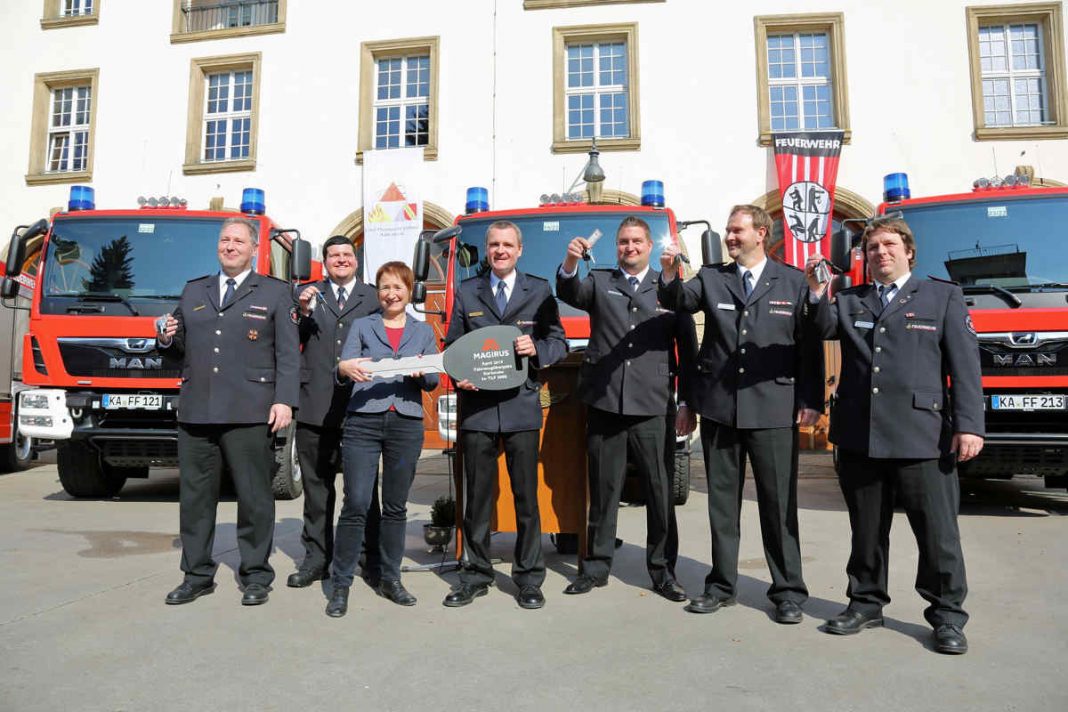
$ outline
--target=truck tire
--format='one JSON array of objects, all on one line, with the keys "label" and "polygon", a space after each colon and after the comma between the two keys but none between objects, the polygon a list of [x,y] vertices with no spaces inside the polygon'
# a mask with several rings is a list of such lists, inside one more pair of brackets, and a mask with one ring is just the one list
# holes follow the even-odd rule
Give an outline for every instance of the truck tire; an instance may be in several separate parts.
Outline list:
[{"label": "truck tire", "polygon": [[291,500],[300,496],[304,488],[295,446],[295,423],[291,423],[284,432],[284,442],[280,445],[276,444],[274,454],[275,458],[272,488],[276,500]]},{"label": "truck tire", "polygon": [[14,441],[7,445],[0,446],[0,473],[8,473],[22,471],[28,469],[33,459],[33,447],[32,438],[17,433]]},{"label": "truck tire", "polygon": [[674,454],[674,466],[672,474],[672,492],[673,502],[675,506],[679,506],[683,505],[687,502],[690,491],[690,455],[688,450],[676,450]]},{"label": "truck tire", "polygon": [[57,462],[59,477],[64,490],[74,498],[95,498],[112,497],[119,493],[126,481],[126,472],[124,468],[106,466],[102,461],[99,454],[86,443],[66,441],[57,446]]}]

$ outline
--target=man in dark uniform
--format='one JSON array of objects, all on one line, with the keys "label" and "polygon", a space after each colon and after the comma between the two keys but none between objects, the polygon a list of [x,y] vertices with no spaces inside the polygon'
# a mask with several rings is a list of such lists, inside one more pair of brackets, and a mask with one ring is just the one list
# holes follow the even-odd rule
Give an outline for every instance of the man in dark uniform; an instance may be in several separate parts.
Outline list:
[{"label": "man in dark uniform", "polygon": [[515,342],[515,353],[528,357],[528,379],[521,387],[502,391],[480,391],[467,380],[457,382],[458,394],[460,444],[462,449],[466,498],[463,521],[466,562],[458,584],[443,601],[444,606],[455,607],[471,604],[475,597],[485,595],[494,575],[490,559],[490,522],[497,481],[498,447],[503,444],[514,500],[517,528],[512,577],[519,589],[516,599],[522,608],[535,609],[545,605],[540,588],[545,576],[539,511],[537,499],[539,436],[543,421],[537,370],[548,367],[567,354],[567,345],[555,300],[547,280],[517,271],[515,266],[522,252],[522,235],[517,225],[503,220],[490,225],[486,234],[486,256],[490,270],[485,274],[463,281],[456,295],[445,341],[447,345],[469,332],[489,325],[516,325],[523,333]]},{"label": "man in dark uniform", "polygon": [[[648,268],[653,242],[648,224],[638,217],[626,217],[619,226],[616,238],[618,267],[594,270],[581,281],[578,276],[578,262],[591,247],[587,239],[578,236],[571,241],[557,276],[557,294],[563,302],[589,313],[591,331],[580,374],[580,396],[587,405],[587,448],[590,503],[587,546],[578,577],[564,591],[568,594],[583,594],[606,584],[614,553],[619,503],[630,449],[646,493],[647,542],[646,563],[656,593],[676,603],[686,599],[685,591],[673,578],[678,546],[670,473],[666,465],[667,415],[675,413],[674,380],[679,371],[675,348],[688,367],[697,353],[692,317],[661,308],[656,297],[658,271]],[[672,421],[671,435],[692,432],[694,419],[684,401]]]},{"label": "man in dark uniform", "polygon": [[706,578],[704,594],[692,600],[685,610],[696,613],[711,613],[736,602],[741,504],[747,458],[752,468],[756,489],[764,550],[772,581],[766,595],[775,604],[774,621],[788,625],[802,622],[802,606],[808,595],[802,576],[797,509],[798,425],[814,425],[823,406],[823,360],[818,340],[805,338],[803,311],[808,294],[803,272],[767,258],[766,243],[772,227],[771,217],[758,206],[743,205],[732,208],[724,239],[733,264],[703,267],[695,278],[683,284],[676,276],[676,246],[666,247],[661,259],[663,271],[659,297],[664,306],[684,312],[704,311],[705,327],[690,395],[695,409],[701,416],[701,436],[706,468],[713,568]]},{"label": "man in dark uniform", "polygon": [[177,310],[166,319],[159,338],[160,348],[170,348],[184,356],[178,416],[178,447],[180,478],[180,526],[184,582],[166,596],[167,604],[185,604],[213,590],[217,565],[212,556],[221,474],[224,460],[231,473],[237,497],[237,538],[240,555],[239,577],[244,587],[242,605],[265,604],[275,574],[267,559],[272,547],[275,509],[272,489],[273,461],[272,434],[288,426],[298,401],[299,357],[295,310],[287,283],[253,272],[252,262],[258,243],[258,225],[241,217],[224,220],[217,249],[222,272],[190,281],[184,289]]},{"label": "man in dark uniform", "polygon": [[985,428],[978,345],[961,289],[953,283],[921,279],[912,274],[916,242],[904,219],[876,220],[865,230],[862,244],[873,283],[843,290],[830,300],[815,276],[818,255],[805,265],[813,302],[809,309],[815,329],[822,338],[840,340],[842,356],[841,378],[831,413],[830,439],[838,446],[840,484],[848,508],[852,533],[851,553],[847,566],[849,606],[825,625],[825,632],[844,635],[883,625],[882,609],[889,601],[887,586],[889,536],[895,502],[902,504],[917,541],[919,556],[916,590],[929,604],[924,616],[934,629],[934,647],[940,653],[961,654],[968,648],[963,629],[969,615],[961,608],[968,589],[958,527],[959,487],[955,463],[973,458],[982,450]]},{"label": "man in dark uniform", "polygon": [[[351,388],[350,384],[340,385],[334,374],[352,321],[380,310],[376,290],[356,278],[358,263],[351,240],[343,236],[333,236],[324,243],[322,253],[327,279],[304,288],[299,297],[300,315],[299,334],[302,345],[300,407],[297,412],[296,444],[304,485],[304,523],[302,534],[305,556],[297,571],[287,578],[289,587],[305,587],[327,576],[333,552],[333,523],[336,500],[335,478],[339,469],[342,426]],[[378,576],[378,539],[380,510],[377,490],[375,486],[367,521],[365,577],[373,583]]]}]

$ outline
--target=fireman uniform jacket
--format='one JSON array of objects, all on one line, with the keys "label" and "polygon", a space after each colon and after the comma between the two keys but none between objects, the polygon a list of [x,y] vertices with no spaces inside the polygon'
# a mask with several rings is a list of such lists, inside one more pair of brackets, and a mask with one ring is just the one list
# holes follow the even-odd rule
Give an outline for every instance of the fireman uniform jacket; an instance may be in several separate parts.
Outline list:
[{"label": "fireman uniform jacket", "polygon": [[515,285],[503,315],[498,314],[494,295],[490,285],[489,273],[464,280],[456,294],[449,326],[445,341],[447,346],[468,332],[487,326],[513,325],[532,337],[537,351],[536,357],[528,358],[528,375],[525,383],[517,388],[503,391],[458,391],[460,414],[459,430],[491,432],[512,432],[542,429],[542,410],[540,400],[541,384],[537,377],[538,369],[550,366],[566,355],[567,345],[556,301],[545,279],[517,271]]},{"label": "fireman uniform jacket", "polygon": [[[584,353],[580,374],[579,395],[586,404],[610,413],[639,416],[663,415],[673,409],[674,378],[681,375],[676,350],[683,358],[683,365],[692,364],[696,351],[696,338],[692,316],[662,308],[657,300],[656,289],[659,272],[651,268],[634,291],[622,270],[618,268],[592,269],[587,277],[580,280],[577,273],[569,278],[557,275],[557,294],[561,300],[574,307],[589,312],[592,328],[589,343]],[[681,392],[679,401],[686,402],[686,394]],[[680,378],[680,386],[684,386],[688,379]]]},{"label": "fireman uniform jacket", "polygon": [[[985,434],[978,345],[960,288],[952,283],[919,279],[913,274],[884,309],[874,285],[863,285],[840,291],[833,302],[826,298],[809,306],[819,337],[840,340],[842,352],[842,373],[831,415],[830,440],[842,448],[875,458],[932,459],[948,454],[953,432]],[[952,387],[947,386],[946,377],[951,379]]]},{"label": "fireman uniform jacket", "polygon": [[[335,377],[335,370],[352,324],[356,319],[381,311],[375,288],[356,280],[352,286],[352,294],[346,296],[344,309],[339,311],[334,289],[328,280],[314,283],[323,297],[316,297],[316,305],[310,316],[301,316],[298,323],[300,342],[302,346],[300,377],[300,406],[295,418],[299,423],[318,426],[341,427],[345,415],[352,383],[339,384]],[[303,291],[305,284],[297,289]]]},{"label": "fireman uniform jacket", "polygon": [[805,309],[808,289],[803,272],[769,259],[748,300],[744,296],[737,266],[733,264],[702,267],[695,278],[684,283],[678,278],[659,290],[660,300],[665,307],[691,313],[704,310],[705,326],[697,362],[690,404],[703,418],[740,429],[785,428],[794,426],[798,407],[823,410],[823,360],[818,340],[805,338]]},{"label": "fireman uniform jacket", "polygon": [[174,316],[179,324],[170,347],[183,356],[182,379],[177,421],[186,424],[266,424],[272,404],[277,403],[296,408],[298,404],[299,345],[291,290],[285,282],[252,272],[244,280],[227,306],[219,307],[219,275],[211,275],[192,280],[186,284]]}]

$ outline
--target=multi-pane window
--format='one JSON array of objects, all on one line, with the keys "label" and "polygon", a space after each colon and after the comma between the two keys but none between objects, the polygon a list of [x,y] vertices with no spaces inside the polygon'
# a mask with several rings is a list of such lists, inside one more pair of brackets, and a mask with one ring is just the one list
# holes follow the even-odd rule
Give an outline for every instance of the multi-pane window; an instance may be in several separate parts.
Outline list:
[{"label": "multi-pane window", "polygon": [[604,137],[611,138],[627,138],[630,134],[627,67],[628,61],[626,42],[622,41],[570,43],[566,48],[566,134],[568,141]]},{"label": "multi-pane window", "polygon": [[205,78],[206,85],[203,150],[203,161],[210,162],[247,159],[250,155],[253,91],[253,71],[247,70],[208,74]]},{"label": "multi-pane window", "polygon": [[798,32],[789,34],[769,34],[767,38],[767,80],[771,127],[771,131],[796,131],[836,128],[833,101],[833,82],[829,35],[823,32]]},{"label": "multi-pane window", "polygon": [[415,55],[411,56],[378,58],[375,62],[375,99],[373,105],[374,127],[374,149],[386,149],[404,147],[426,146],[429,142],[430,128],[430,55]]},{"label": "multi-pane window", "polygon": [[1042,30],[1038,23],[983,26],[979,28],[979,55],[985,127],[1031,126],[1048,123],[1048,111]]},{"label": "multi-pane window", "polygon": [[88,16],[93,14],[93,0],[59,0],[59,13],[60,17],[67,17]]},{"label": "multi-pane window", "polygon": [[87,170],[88,162],[92,94],[90,85],[56,88],[51,91],[51,108],[48,126],[48,144],[45,170],[50,173],[79,172]]}]

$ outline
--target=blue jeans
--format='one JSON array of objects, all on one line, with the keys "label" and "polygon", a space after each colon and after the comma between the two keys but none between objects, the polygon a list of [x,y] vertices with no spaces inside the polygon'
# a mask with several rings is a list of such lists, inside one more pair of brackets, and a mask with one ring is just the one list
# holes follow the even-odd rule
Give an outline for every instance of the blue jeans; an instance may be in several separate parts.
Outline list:
[{"label": "blue jeans", "polygon": [[393,410],[375,414],[349,413],[343,425],[342,446],[344,501],[335,532],[333,567],[333,586],[351,586],[361,549],[380,456],[382,460],[381,486],[380,579],[386,581],[399,580],[406,532],[406,503],[422,447],[424,435],[422,419],[402,415]]}]

